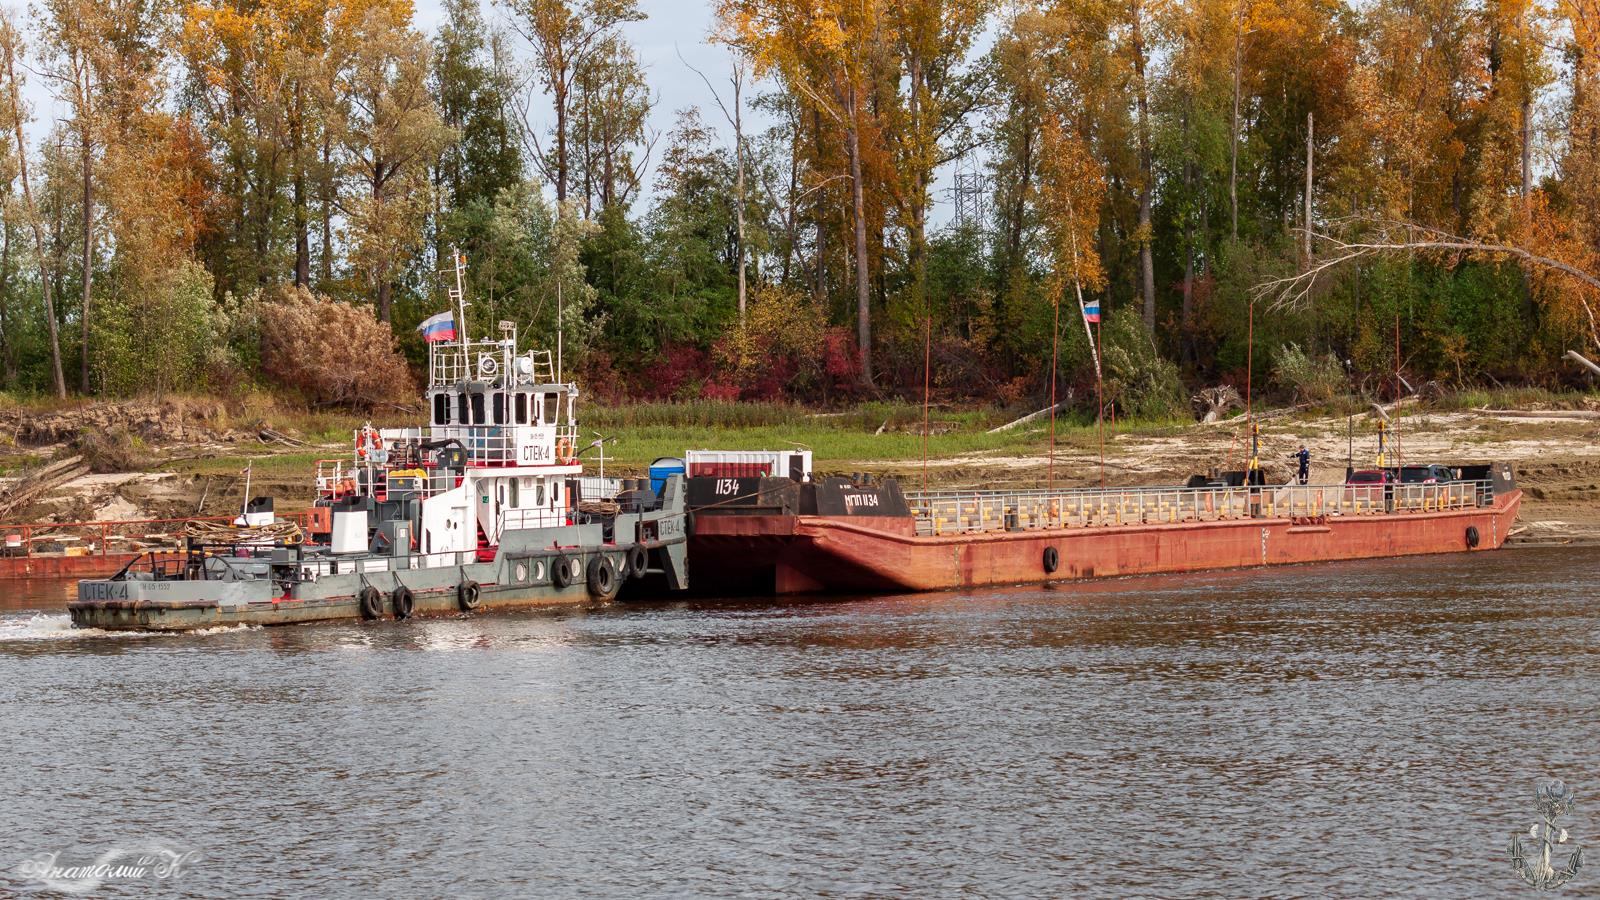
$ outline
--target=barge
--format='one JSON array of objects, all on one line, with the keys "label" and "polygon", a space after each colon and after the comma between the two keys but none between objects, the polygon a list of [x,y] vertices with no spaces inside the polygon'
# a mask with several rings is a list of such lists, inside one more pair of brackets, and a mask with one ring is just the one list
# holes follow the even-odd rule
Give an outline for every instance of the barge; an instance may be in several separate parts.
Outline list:
[{"label": "barge", "polygon": [[[485,610],[612,601],[624,590],[682,591],[688,586],[684,484],[679,474],[661,480],[658,490],[636,480],[586,476],[580,456],[576,385],[561,381],[547,351],[518,353],[515,326],[504,322],[497,340],[457,340],[453,327],[429,344],[428,423],[418,428],[358,430],[350,457],[317,463],[315,505],[302,524],[274,517],[269,500],[253,502],[237,524],[190,524],[183,554],[151,553],[135,558],[110,577],[82,580],[69,610],[74,626],[116,630],[187,630],[222,626],[470,614]],[[452,296],[465,320],[458,264],[458,285]]]},{"label": "barge", "polygon": [[1013,491],[970,490],[905,493],[891,480],[766,477],[722,480],[723,500],[707,505],[705,479],[690,475],[690,558],[721,561],[704,579],[723,592],[762,594],[925,591],[1453,552],[1479,552],[1501,548],[1518,514],[1522,497],[1509,464],[1459,466],[1459,479],[1441,483],[1382,485],[1225,485],[1194,479],[1193,486]]}]

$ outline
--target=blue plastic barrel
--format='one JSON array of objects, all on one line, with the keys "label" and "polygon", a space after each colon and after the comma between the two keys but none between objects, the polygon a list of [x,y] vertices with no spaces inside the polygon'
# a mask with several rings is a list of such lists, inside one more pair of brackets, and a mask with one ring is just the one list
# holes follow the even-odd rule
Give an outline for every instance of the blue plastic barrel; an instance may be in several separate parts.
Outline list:
[{"label": "blue plastic barrel", "polygon": [[666,479],[673,474],[683,475],[686,470],[683,458],[667,457],[655,459],[649,467],[649,473],[651,488],[658,496],[662,493]]}]

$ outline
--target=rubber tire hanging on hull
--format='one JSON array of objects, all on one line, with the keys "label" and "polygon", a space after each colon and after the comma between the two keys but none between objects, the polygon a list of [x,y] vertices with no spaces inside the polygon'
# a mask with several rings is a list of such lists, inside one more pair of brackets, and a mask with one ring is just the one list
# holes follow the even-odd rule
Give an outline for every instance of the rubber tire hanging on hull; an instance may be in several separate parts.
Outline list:
[{"label": "rubber tire hanging on hull", "polygon": [[403,585],[399,585],[391,594],[390,598],[395,620],[404,620],[410,618],[414,611],[414,596],[411,590]]},{"label": "rubber tire hanging on hull", "polygon": [[597,554],[590,562],[587,569],[587,587],[592,597],[599,600],[609,600],[614,598],[620,588],[620,579],[614,563],[604,554]]},{"label": "rubber tire hanging on hull", "polygon": [[1059,554],[1059,550],[1053,546],[1048,546],[1043,550],[1042,561],[1043,571],[1048,574],[1053,574],[1058,570],[1060,561]]},{"label": "rubber tire hanging on hull", "polygon": [[644,574],[648,566],[648,552],[642,544],[635,544],[627,550],[625,578],[639,578]]},{"label": "rubber tire hanging on hull", "polygon": [[467,580],[458,585],[458,605],[463,612],[470,612],[478,609],[481,604],[480,587],[475,581]]},{"label": "rubber tire hanging on hull", "polygon": [[556,556],[551,562],[550,572],[553,585],[558,589],[564,589],[572,583],[571,559],[562,553]]},{"label": "rubber tire hanging on hull", "polygon": [[362,590],[358,596],[360,616],[366,620],[373,620],[379,618],[383,611],[383,596],[376,588],[369,585]]},{"label": "rubber tire hanging on hull", "polygon": [[1465,535],[1466,546],[1470,549],[1475,549],[1479,546],[1481,538],[1480,534],[1475,525],[1470,525],[1466,528]]}]

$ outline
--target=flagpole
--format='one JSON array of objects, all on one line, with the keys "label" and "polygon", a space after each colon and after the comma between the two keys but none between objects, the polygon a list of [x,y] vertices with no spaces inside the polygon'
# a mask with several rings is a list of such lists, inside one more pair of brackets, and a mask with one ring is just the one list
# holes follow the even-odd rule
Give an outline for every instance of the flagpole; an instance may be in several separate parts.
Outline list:
[{"label": "flagpole", "polygon": [[1054,322],[1052,332],[1052,360],[1050,390],[1050,412],[1049,457],[1047,480],[1047,489],[1053,489],[1055,456],[1056,452],[1056,426],[1059,341],[1059,295],[1053,298],[1054,314]]},{"label": "flagpole", "polygon": [[[1102,386],[1102,369],[1097,335],[1100,316],[1097,306],[1095,328],[1091,329],[1088,310],[1082,294],[1075,223],[1070,196],[1067,201],[1068,224],[1073,263],[1074,288],[1080,311],[1080,315],[1089,341],[1096,374],[1097,412],[1097,421],[1100,439],[1100,465],[1101,487],[1105,488],[1104,459],[1104,410]],[[1052,465],[1054,454],[1053,441],[1054,397],[1052,393]]]},{"label": "flagpole", "polygon": [[922,446],[922,492],[927,493],[928,448],[929,434],[929,399],[931,356],[931,312],[925,310],[925,343],[924,376],[924,393],[923,400],[924,422]]},{"label": "flagpole", "polygon": [[1100,485],[1103,491],[1106,487],[1105,468],[1105,442],[1104,419],[1103,382],[1099,363],[1100,323],[1096,321],[1092,343],[1096,360],[1097,428],[1099,443],[1099,463]]}]

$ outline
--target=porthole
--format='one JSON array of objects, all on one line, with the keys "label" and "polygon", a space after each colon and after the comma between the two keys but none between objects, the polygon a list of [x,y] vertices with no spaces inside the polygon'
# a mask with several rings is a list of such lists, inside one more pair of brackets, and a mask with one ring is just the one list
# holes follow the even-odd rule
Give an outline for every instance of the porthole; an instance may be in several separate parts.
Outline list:
[{"label": "porthole", "polygon": [[544,569],[544,562],[533,562],[533,577],[535,581],[543,580],[545,574]]},{"label": "porthole", "polygon": [[518,563],[515,570],[516,578],[519,582],[526,582],[528,574],[527,566],[522,563]]}]

